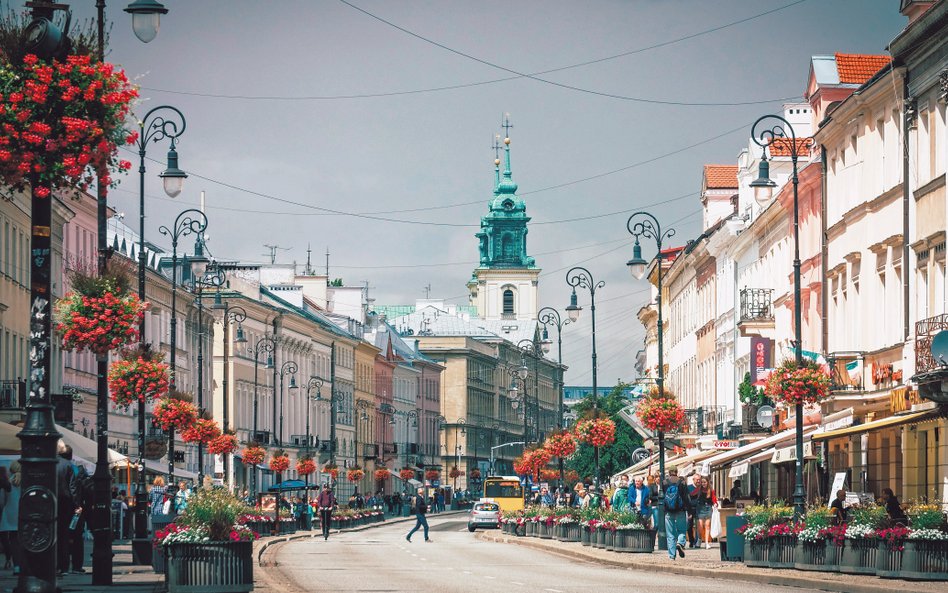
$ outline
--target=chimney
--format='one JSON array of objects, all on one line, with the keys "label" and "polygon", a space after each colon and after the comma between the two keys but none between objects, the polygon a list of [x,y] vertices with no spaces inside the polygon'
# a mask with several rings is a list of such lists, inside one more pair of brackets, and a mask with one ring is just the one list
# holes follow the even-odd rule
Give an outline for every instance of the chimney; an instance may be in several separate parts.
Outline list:
[{"label": "chimney", "polygon": [[420,340],[416,339],[414,341],[414,350],[415,354],[419,356],[421,355],[420,348]]},{"label": "chimney", "polygon": [[901,0],[900,12],[909,19],[909,24],[914,22],[930,8],[935,4],[935,0]]}]

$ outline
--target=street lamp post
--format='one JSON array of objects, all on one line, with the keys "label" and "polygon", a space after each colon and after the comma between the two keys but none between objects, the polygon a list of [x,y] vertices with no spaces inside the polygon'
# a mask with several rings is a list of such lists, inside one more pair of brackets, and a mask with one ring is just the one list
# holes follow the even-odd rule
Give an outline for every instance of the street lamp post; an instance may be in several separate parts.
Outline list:
[{"label": "street lamp post", "polygon": [[[281,448],[283,444],[282,440],[284,421],[284,379],[286,375],[290,375],[289,391],[293,392],[297,390],[298,386],[296,382],[295,375],[298,371],[298,364],[294,361],[285,361],[280,367],[278,372],[280,383],[279,418],[277,443]],[[274,401],[274,411],[276,411],[276,398]]]},{"label": "street lamp post", "polygon": [[[557,331],[557,363],[558,367],[557,384],[558,389],[557,414],[557,428],[563,429],[564,400],[563,389],[564,388],[562,362],[562,328],[570,323],[569,318],[563,319],[558,311],[551,307],[543,307],[538,313],[538,320],[544,326],[542,334],[542,346],[544,353],[548,353],[551,345],[548,330],[549,325],[555,327]],[[558,461],[560,477],[560,487],[564,486],[565,482],[564,460],[560,457]]]},{"label": "street lamp post", "polygon": [[360,454],[359,445],[359,432],[360,422],[364,422],[368,425],[370,418],[366,410],[375,408],[374,404],[366,400],[356,400],[356,417],[354,421],[354,427],[355,445],[354,449],[355,467],[361,469],[360,459],[364,460],[364,455]]},{"label": "street lamp post", "polygon": [[[529,441],[528,434],[526,407],[526,385],[525,381],[529,371],[524,363],[519,367],[511,367],[507,369],[508,374],[510,378],[510,386],[508,392],[512,407],[516,409],[522,405],[523,409],[520,413],[523,418],[523,434],[524,450],[526,450],[526,445]],[[517,385],[518,379],[524,389],[522,396]]]},{"label": "street lamp post", "polygon": [[[458,418],[455,425],[455,450],[456,458],[454,468],[460,471],[461,448],[459,436],[462,435],[466,435],[466,418]],[[457,476],[454,479],[454,487],[457,491]]]},{"label": "street lamp post", "polygon": [[[657,277],[657,336],[658,366],[656,383],[659,398],[664,397],[663,309],[662,305],[663,277],[662,263],[663,257],[663,244],[665,240],[675,235],[676,231],[670,228],[663,231],[659,222],[654,216],[646,212],[636,212],[627,220],[627,230],[635,239],[633,250],[633,258],[626,263],[635,279],[643,279],[648,263],[642,258],[640,238],[654,239],[656,243]],[[659,461],[659,476],[658,495],[659,505],[663,505],[662,490],[665,477],[665,462],[664,431],[659,431],[658,435]]]},{"label": "street lamp post", "polygon": [[[172,249],[171,290],[170,347],[169,365],[170,369],[170,390],[175,392],[177,385],[176,367],[177,351],[177,268],[178,258],[177,249],[180,238],[193,234],[199,237],[206,230],[207,219],[202,211],[195,209],[186,209],[176,217],[171,229],[166,226],[159,226],[159,232],[163,235],[171,237]],[[168,438],[169,488],[174,490],[174,460],[175,448],[174,443],[175,431],[173,426],[168,429]],[[196,273],[203,273],[203,270],[195,270]]]},{"label": "street lamp post", "polygon": [[[165,193],[172,199],[181,193],[186,173],[178,168],[177,141],[186,129],[186,121],[182,113],[175,107],[164,105],[153,108],[138,122],[139,132],[137,143],[140,160],[139,171],[139,198],[138,295],[140,300],[145,301],[147,257],[145,247],[145,195],[146,151],[149,143],[168,139],[170,143],[166,169],[160,175]],[[147,512],[147,497],[144,466],[145,426],[146,409],[144,400],[138,402],[138,477],[135,498],[135,530],[134,555],[139,563],[146,564],[151,552],[151,543],[148,539]],[[140,325],[141,340],[145,341],[145,318],[143,315]],[[169,439],[169,454],[174,441]],[[171,375],[173,381],[174,375],[173,369]]]},{"label": "street lamp post", "polygon": [[[245,308],[238,306],[230,306],[227,300],[222,299],[219,287],[216,293],[213,308],[222,311],[223,337],[223,364],[222,387],[222,418],[223,432],[227,433],[230,429],[229,405],[230,353],[231,346],[230,335],[230,323],[238,323],[237,331],[233,344],[242,344],[247,342],[241,323],[246,320],[247,314]],[[231,454],[223,454],[224,478],[225,486],[231,487],[230,480]]]},{"label": "street lamp post", "polygon": [[[311,458],[311,445],[312,441],[311,432],[310,417],[312,402],[320,400],[321,389],[324,383],[323,379],[316,377],[310,377],[309,381],[306,386],[306,434],[306,457]],[[311,529],[312,522],[311,511],[309,506],[310,502],[309,487],[309,474],[304,475],[304,489],[306,504],[305,520],[307,530]],[[316,389],[316,396],[311,395],[312,389]]]},{"label": "street lamp post", "polygon": [[[330,409],[330,434],[329,455],[330,465],[335,465],[335,460],[334,454],[335,448],[335,403],[340,393],[332,390],[332,382],[330,382],[330,395],[329,399]],[[320,390],[318,390],[316,395],[314,401],[323,401]],[[333,479],[332,486],[335,489],[335,482]]]},{"label": "street lamp post", "polygon": [[[273,359],[272,355],[276,344],[274,338],[268,335],[265,335],[257,340],[252,350],[254,361],[253,404],[253,430],[251,442],[256,442],[258,434],[258,420],[259,410],[258,387],[258,370],[260,353],[267,352],[267,358],[265,362],[265,369],[273,368]],[[251,492],[255,497],[257,493],[256,483],[257,473],[257,466],[251,467]]]},{"label": "street lamp post", "polygon": [[[533,370],[535,410],[534,417],[534,429],[537,443],[540,443],[540,413],[539,390],[539,374],[538,367],[540,355],[540,350],[538,342],[530,339],[522,339],[516,344],[521,353],[522,358],[528,355],[533,358],[534,366]],[[525,436],[524,440],[529,442],[530,439]],[[525,414],[527,409],[525,404]],[[526,401],[526,392],[525,395],[525,403]]]},{"label": "street lamp post", "polygon": [[[605,285],[604,281],[596,282],[590,271],[583,267],[578,266],[570,269],[566,275],[567,283],[573,288],[570,303],[565,309],[570,322],[576,323],[582,310],[577,302],[576,287],[583,288],[589,291],[591,299],[590,309],[591,317],[591,334],[592,340],[591,363],[594,419],[599,417],[599,403],[597,375],[596,327],[595,306],[595,297],[597,290]],[[599,447],[594,447],[596,471],[594,482],[598,488],[600,478],[600,454]]]},{"label": "street lamp post", "polygon": [[[799,229],[798,176],[798,159],[800,155],[800,149],[809,144],[810,139],[805,139],[801,145],[790,122],[780,116],[771,114],[760,117],[752,126],[751,136],[754,142],[762,148],[763,152],[759,168],[759,177],[749,184],[754,189],[755,199],[761,207],[766,207],[771,201],[776,183],[769,177],[769,164],[766,153],[768,147],[778,142],[789,152],[792,166],[794,254],[793,265],[794,297],[794,332],[795,364],[798,369],[803,366],[801,269]],[[796,454],[794,500],[795,513],[797,520],[801,519],[805,511],[806,497],[803,480],[804,447],[803,438],[803,404],[798,402],[795,407],[795,444]],[[770,122],[775,122],[769,128]]]}]

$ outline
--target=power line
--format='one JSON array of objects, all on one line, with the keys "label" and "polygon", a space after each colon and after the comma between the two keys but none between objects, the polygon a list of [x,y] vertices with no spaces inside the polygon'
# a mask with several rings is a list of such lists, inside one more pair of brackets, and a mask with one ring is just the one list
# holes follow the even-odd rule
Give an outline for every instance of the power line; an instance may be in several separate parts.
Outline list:
[{"label": "power line", "polygon": [[659,100],[628,96],[593,90],[557,82],[515,70],[475,56],[453,48],[409,30],[370,12],[346,0],[338,0],[342,3],[359,12],[388,26],[396,29],[408,35],[454,54],[511,74],[569,90],[603,97],[634,102],[678,106],[732,106],[755,105],[791,100],[799,97],[787,97],[762,101],[726,102],[692,102]]},{"label": "power line", "polygon": [[[671,45],[712,33],[781,11],[808,0],[798,0],[788,4],[745,18],[674,39],[600,58],[531,73],[527,75],[517,75],[476,82],[400,91],[330,95],[281,96],[277,95],[235,95],[174,90],[151,87],[141,87],[145,90],[187,96],[210,98],[255,101],[317,101],[377,98],[439,92],[469,88],[516,80],[526,77],[533,77],[601,63]],[[760,101],[760,103],[776,102],[782,98],[768,101]],[[645,102],[652,102],[645,99],[640,99]]]}]

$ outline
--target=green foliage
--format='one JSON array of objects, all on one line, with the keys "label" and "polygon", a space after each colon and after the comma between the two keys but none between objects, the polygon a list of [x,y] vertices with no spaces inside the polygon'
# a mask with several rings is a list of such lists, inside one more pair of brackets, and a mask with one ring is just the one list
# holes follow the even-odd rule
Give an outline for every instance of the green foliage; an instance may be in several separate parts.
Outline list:
[{"label": "green foliage", "polygon": [[749,405],[765,405],[769,400],[765,395],[763,389],[752,385],[750,379],[750,373],[745,373],[744,380],[738,385],[738,393],[740,401],[744,404]]},{"label": "green foliage", "polygon": [[820,529],[828,527],[833,524],[833,520],[834,516],[830,509],[824,505],[817,504],[808,507],[805,516],[805,524],[807,528],[813,528]]},{"label": "green foliage", "polygon": [[939,505],[931,504],[914,504],[909,507],[907,515],[910,519],[910,523],[913,530],[928,529],[941,529],[945,523],[944,515]]},{"label": "green foliage", "polygon": [[[622,393],[629,388],[628,384],[620,383],[609,394],[599,397],[599,416],[612,418],[616,424],[616,440],[612,445],[600,448],[600,462],[601,474],[600,478],[614,474],[625,469],[631,465],[631,455],[634,450],[642,445],[642,438],[624,421],[618,417],[618,412],[629,405],[629,401]],[[576,471],[581,479],[592,478],[595,473],[595,451],[593,446],[585,443],[578,443],[577,451],[565,462],[567,469]],[[591,393],[573,408],[580,418],[593,418],[593,397]]]},{"label": "green foliage", "polygon": [[181,524],[194,527],[202,526],[207,528],[211,541],[227,541],[231,532],[239,517],[252,511],[250,508],[224,489],[201,489],[189,499],[186,510],[176,521]]},{"label": "green foliage", "polygon": [[343,281],[341,278],[337,278],[333,280],[332,280],[329,285],[333,287],[342,287],[343,285]]},{"label": "green foliage", "polygon": [[753,505],[745,509],[745,516],[750,524],[756,526],[770,526],[784,523],[793,518],[794,512],[793,508],[779,501],[776,501],[769,505]]},{"label": "green foliage", "polygon": [[850,525],[860,525],[869,527],[873,529],[880,529],[886,526],[888,515],[884,507],[874,504],[867,505],[854,505],[848,509]]}]

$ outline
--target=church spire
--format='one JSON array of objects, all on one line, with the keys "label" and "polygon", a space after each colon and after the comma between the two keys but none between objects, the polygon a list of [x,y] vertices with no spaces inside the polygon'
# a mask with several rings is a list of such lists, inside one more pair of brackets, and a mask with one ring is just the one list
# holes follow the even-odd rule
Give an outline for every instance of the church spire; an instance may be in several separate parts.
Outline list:
[{"label": "church spire", "polygon": [[510,113],[505,113],[502,126],[505,132],[504,144],[505,156],[505,169],[503,175],[503,180],[498,183],[498,193],[507,194],[514,194],[519,186],[512,180],[511,162],[510,159],[510,144],[509,129],[513,127],[509,119]]},{"label": "church spire", "polygon": [[500,173],[500,149],[501,147],[499,134],[495,134],[492,148],[494,149],[495,154],[495,158],[494,162],[495,166],[495,177],[494,194],[495,196],[499,195]]}]

